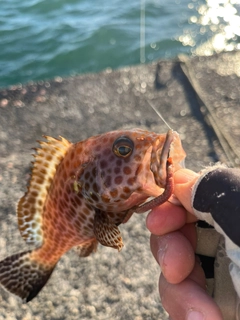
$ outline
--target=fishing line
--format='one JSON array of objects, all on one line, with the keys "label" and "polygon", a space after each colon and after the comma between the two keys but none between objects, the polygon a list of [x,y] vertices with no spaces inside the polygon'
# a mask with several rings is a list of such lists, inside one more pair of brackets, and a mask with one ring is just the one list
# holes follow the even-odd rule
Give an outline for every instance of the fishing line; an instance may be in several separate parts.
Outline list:
[{"label": "fishing line", "polygon": [[147,100],[147,101],[150,106],[160,118],[169,129],[172,129],[168,123],[166,121],[161,114],[151,102]]},{"label": "fishing line", "polygon": [[145,0],[140,0],[140,63],[145,63],[146,60],[145,55]]},{"label": "fishing line", "polygon": [[[145,63],[146,59],[145,52],[145,13],[145,0],[140,0],[140,61],[141,63]],[[172,129],[165,120],[158,110],[148,101],[147,101],[148,103],[151,107],[165,124],[169,129]]]}]

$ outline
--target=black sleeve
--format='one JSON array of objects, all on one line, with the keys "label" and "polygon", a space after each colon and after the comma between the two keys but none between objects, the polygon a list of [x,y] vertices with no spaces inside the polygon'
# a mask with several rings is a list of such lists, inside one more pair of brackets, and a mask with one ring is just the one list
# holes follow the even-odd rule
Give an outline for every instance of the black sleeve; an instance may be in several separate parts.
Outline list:
[{"label": "black sleeve", "polygon": [[212,214],[211,215],[214,220],[221,228],[228,237],[236,244],[240,247],[240,170],[221,167],[218,167],[208,172],[201,179],[196,188],[195,193],[193,196],[193,208],[199,212]]}]

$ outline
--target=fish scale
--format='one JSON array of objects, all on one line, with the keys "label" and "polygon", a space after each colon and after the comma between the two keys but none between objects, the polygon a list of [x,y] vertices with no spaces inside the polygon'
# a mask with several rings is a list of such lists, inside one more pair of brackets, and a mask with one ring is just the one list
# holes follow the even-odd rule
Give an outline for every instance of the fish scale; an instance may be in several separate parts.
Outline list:
[{"label": "fish scale", "polygon": [[[20,200],[18,206],[18,222],[20,233],[26,242],[34,244],[37,248],[32,251],[24,252],[6,258],[0,262],[0,283],[9,291],[27,301],[32,300],[47,282],[61,256],[73,247],[77,247],[77,251],[80,257],[86,257],[97,249],[98,243],[120,250],[124,246],[118,225],[127,222],[135,211],[140,213],[150,209],[166,201],[171,196],[173,184],[172,173],[181,167],[181,161],[186,157],[178,134],[171,130],[166,134],[159,134],[139,129],[132,129],[105,133],[74,144],[63,138],[57,139],[46,137],[46,141],[40,142],[40,148],[36,149],[35,161],[33,165],[31,177],[26,194]],[[155,199],[146,202],[151,196]]]}]

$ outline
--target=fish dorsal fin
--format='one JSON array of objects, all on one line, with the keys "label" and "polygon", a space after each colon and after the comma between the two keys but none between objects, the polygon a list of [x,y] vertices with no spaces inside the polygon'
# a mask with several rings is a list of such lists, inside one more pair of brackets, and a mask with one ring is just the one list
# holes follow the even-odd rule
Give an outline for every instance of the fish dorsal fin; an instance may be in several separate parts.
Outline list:
[{"label": "fish dorsal fin", "polygon": [[43,136],[48,141],[38,141],[41,147],[36,149],[35,160],[33,164],[31,176],[27,192],[25,194],[20,200],[17,207],[18,217],[18,225],[21,235],[26,242],[30,244],[34,244],[38,246],[41,246],[43,239],[42,222],[42,218],[45,202],[56,171],[57,167],[65,155],[67,151],[72,144],[67,140],[61,137],[59,140],[48,136]]}]

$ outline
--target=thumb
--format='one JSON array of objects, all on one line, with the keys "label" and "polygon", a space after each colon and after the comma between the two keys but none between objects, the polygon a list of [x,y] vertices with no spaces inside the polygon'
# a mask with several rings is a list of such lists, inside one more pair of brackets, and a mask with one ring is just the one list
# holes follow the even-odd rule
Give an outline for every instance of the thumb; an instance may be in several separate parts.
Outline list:
[{"label": "thumb", "polygon": [[193,211],[191,201],[192,193],[192,189],[199,177],[199,174],[187,169],[179,169],[174,175],[174,193],[175,195],[184,207],[191,213],[193,213]]}]

